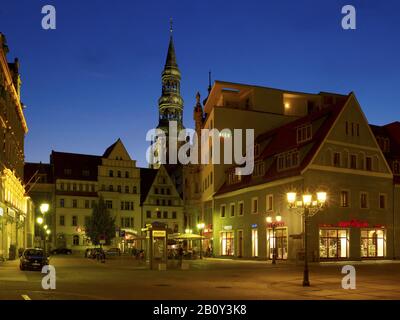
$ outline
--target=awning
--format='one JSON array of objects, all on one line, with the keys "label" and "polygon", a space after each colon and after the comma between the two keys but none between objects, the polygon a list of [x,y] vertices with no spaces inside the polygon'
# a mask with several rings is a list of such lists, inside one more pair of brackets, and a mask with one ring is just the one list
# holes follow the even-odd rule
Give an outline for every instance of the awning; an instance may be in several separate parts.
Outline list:
[{"label": "awning", "polygon": [[195,234],[189,234],[189,233],[187,234],[171,235],[168,237],[169,239],[180,240],[195,240],[206,239],[204,238],[206,237]]}]

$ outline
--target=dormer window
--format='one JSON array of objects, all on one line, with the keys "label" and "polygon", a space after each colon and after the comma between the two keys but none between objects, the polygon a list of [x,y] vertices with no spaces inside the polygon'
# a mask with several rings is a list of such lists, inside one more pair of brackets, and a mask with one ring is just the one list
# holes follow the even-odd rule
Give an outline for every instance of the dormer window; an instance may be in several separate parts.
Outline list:
[{"label": "dormer window", "polygon": [[277,171],[281,171],[293,168],[298,166],[299,164],[299,152],[296,150],[291,150],[293,151],[286,152],[278,155],[277,158]]},{"label": "dormer window", "polygon": [[260,146],[259,144],[255,144],[254,149],[254,156],[255,158],[259,157],[260,153]]},{"label": "dormer window", "polygon": [[297,143],[299,144],[308,141],[312,139],[312,125],[310,124],[308,125],[302,126],[297,128]]},{"label": "dormer window", "polygon": [[88,170],[82,170],[82,174],[84,177],[88,177],[90,175],[90,171]]},{"label": "dormer window", "polygon": [[253,176],[256,177],[264,175],[265,170],[265,166],[263,161],[259,161],[255,163],[254,167]]}]

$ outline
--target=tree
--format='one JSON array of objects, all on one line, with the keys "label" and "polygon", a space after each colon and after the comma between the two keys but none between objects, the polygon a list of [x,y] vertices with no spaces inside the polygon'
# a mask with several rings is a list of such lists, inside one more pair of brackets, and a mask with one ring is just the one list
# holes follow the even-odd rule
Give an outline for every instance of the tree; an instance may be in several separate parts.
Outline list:
[{"label": "tree", "polygon": [[116,228],[115,223],[115,218],[111,216],[110,212],[107,208],[103,198],[100,197],[98,204],[94,204],[92,214],[88,220],[85,226],[86,234],[94,245],[99,245],[101,239],[104,239],[107,245],[111,244],[111,240],[115,237]]}]

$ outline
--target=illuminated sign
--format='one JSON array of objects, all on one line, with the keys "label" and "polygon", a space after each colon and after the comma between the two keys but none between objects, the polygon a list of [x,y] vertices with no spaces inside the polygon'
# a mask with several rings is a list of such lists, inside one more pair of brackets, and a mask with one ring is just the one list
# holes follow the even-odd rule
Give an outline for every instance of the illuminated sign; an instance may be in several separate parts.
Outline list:
[{"label": "illuminated sign", "polygon": [[153,233],[153,237],[166,237],[166,231],[164,230],[154,230]]},{"label": "illuminated sign", "polygon": [[257,228],[259,226],[256,224],[252,224],[251,228],[252,227],[253,228]]},{"label": "illuminated sign", "polygon": [[225,225],[224,230],[232,230],[232,226],[226,226]]},{"label": "illuminated sign", "polygon": [[339,223],[335,224],[320,224],[320,227],[330,227],[349,228],[367,228],[369,227],[369,223],[366,221],[362,221],[355,219],[353,219],[349,221],[340,221]]}]

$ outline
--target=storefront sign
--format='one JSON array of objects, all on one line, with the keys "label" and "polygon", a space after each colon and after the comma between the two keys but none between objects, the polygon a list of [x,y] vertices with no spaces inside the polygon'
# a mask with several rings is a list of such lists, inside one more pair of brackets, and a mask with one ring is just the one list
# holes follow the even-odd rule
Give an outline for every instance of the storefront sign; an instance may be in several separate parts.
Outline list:
[{"label": "storefront sign", "polygon": [[154,230],[153,233],[153,237],[166,237],[166,231],[164,230]]},{"label": "storefront sign", "polygon": [[252,224],[251,228],[252,227],[253,228],[257,228],[259,226],[256,224]]},{"label": "storefront sign", "polygon": [[349,221],[342,221],[336,224],[321,224],[318,226],[323,227],[330,227],[349,228],[367,228],[369,227],[369,223],[366,221],[362,221],[354,219],[353,219]]},{"label": "storefront sign", "polygon": [[225,225],[224,230],[232,230],[232,226],[226,226]]}]

